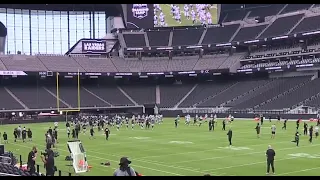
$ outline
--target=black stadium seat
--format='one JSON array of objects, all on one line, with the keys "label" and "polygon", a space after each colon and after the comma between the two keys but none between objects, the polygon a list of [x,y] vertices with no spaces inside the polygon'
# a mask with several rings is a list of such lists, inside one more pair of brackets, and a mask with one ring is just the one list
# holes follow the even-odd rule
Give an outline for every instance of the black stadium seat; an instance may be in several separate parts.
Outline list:
[{"label": "black stadium seat", "polygon": [[297,15],[282,17],[275,20],[272,24],[272,25],[267,28],[262,34],[259,38],[266,38],[275,36],[279,36],[284,35],[289,32],[289,30],[305,15],[303,14],[297,14]]},{"label": "black stadium seat", "polygon": [[302,20],[299,24],[291,33],[300,33],[313,31],[318,30],[320,30],[320,23],[319,25],[320,20],[320,16],[313,16],[311,17],[307,17]]},{"label": "black stadium seat", "polygon": [[170,31],[166,30],[167,31],[147,31],[148,38],[149,40],[149,44],[151,47],[158,46],[168,46],[169,40]]},{"label": "black stadium seat", "polygon": [[146,46],[144,34],[123,34],[124,39],[126,43],[127,47],[144,47]]},{"label": "black stadium seat", "polygon": [[267,25],[259,25],[257,26],[247,27],[241,28],[237,34],[234,38],[233,41],[241,41],[252,40],[256,38],[259,34],[260,33],[265,29]]},{"label": "black stadium seat", "polygon": [[192,45],[197,45],[203,32],[203,31],[202,27],[201,29],[186,29],[188,30],[182,29],[173,30],[172,46]]}]

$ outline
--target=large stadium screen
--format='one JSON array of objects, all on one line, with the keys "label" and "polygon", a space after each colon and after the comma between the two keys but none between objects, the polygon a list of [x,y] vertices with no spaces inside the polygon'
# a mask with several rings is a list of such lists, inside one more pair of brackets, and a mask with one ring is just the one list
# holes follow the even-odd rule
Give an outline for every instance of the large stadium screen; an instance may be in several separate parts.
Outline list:
[{"label": "large stadium screen", "polygon": [[145,28],[153,28],[153,20],[152,22],[153,16],[153,4],[127,4],[127,23],[126,21],[127,28],[136,28],[140,29]]},{"label": "large stadium screen", "polygon": [[154,14],[153,21],[154,27],[162,27],[183,26],[203,25],[208,24],[217,24],[218,20],[218,15],[217,4],[154,4],[153,8],[154,10]]}]

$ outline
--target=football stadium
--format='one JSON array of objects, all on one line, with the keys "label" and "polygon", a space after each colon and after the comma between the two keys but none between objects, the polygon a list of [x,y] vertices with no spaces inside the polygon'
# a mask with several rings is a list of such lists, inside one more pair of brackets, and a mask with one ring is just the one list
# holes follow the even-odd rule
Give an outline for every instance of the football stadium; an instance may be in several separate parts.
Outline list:
[{"label": "football stadium", "polygon": [[0,4],[0,176],[320,176],[319,136],[320,114],[320,4]]}]

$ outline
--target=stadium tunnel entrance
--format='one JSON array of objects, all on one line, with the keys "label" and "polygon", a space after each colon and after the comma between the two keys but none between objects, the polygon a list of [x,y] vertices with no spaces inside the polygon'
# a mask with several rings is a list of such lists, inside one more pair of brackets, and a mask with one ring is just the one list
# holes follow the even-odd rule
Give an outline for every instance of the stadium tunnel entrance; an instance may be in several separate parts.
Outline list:
[{"label": "stadium tunnel entrance", "polygon": [[154,104],[144,104],[145,112],[143,113],[150,115],[155,115],[156,114],[155,109],[157,109],[157,106]]}]

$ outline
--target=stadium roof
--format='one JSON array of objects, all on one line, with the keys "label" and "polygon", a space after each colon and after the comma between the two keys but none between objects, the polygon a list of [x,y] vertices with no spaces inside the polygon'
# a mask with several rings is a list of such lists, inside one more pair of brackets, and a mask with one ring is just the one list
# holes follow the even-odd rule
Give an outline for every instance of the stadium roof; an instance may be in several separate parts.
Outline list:
[{"label": "stadium roof", "polygon": [[45,10],[64,11],[106,11],[109,16],[115,15],[114,16],[118,15],[122,12],[121,7],[122,9],[121,4],[0,4],[0,8],[4,8],[21,9],[40,10]]}]

